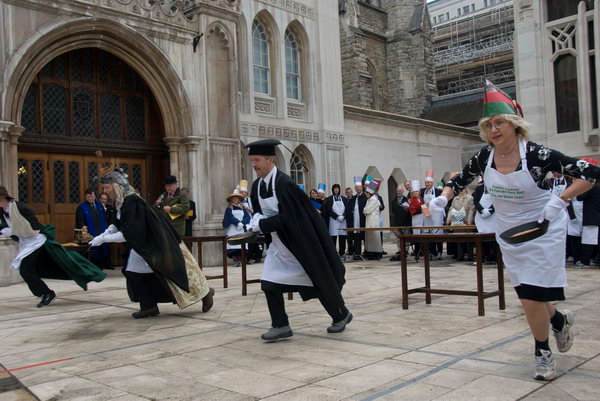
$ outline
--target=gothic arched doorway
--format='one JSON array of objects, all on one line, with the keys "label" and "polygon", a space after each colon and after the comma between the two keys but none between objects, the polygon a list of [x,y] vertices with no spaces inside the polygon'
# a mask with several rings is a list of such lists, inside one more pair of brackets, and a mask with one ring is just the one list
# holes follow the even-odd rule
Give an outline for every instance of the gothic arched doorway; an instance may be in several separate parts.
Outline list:
[{"label": "gothic arched doorway", "polygon": [[[21,112],[21,125],[26,129],[19,140],[18,157],[18,198],[33,208],[41,221],[56,224],[58,241],[69,241],[73,235],[75,208],[83,200],[85,188],[96,186],[100,163],[125,168],[131,182],[145,199],[153,201],[162,190],[162,180],[168,171],[168,151],[163,141],[164,125],[156,99],[143,78],[123,60],[99,48],[82,48],[62,54],[45,65],[35,76],[28,89]],[[103,158],[97,158],[95,150],[102,150]]]}]

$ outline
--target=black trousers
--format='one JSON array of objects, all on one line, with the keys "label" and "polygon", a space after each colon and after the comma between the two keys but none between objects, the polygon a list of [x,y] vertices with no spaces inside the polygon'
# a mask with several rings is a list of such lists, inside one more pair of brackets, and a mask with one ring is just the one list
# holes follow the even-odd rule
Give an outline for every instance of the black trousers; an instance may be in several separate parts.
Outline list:
[{"label": "black trousers", "polygon": [[356,233],[352,232],[348,232],[348,254],[356,255],[360,256],[362,253],[362,242],[364,238],[364,232],[360,232]]},{"label": "black trousers", "polygon": [[156,307],[158,303],[171,303],[174,301],[172,295],[160,282],[154,273],[138,273],[125,270],[122,272],[126,277],[128,288],[132,293],[130,295],[133,301],[138,301],[140,304],[140,310],[146,310]]},{"label": "black trousers", "polygon": [[259,260],[262,258],[263,251],[261,247],[258,243],[249,243],[248,246],[247,259],[250,260],[250,259]]},{"label": "black trousers", "polygon": [[41,278],[62,279],[70,279],[67,273],[56,264],[42,246],[26,257],[21,262],[19,271],[23,279],[27,284],[33,295],[39,297],[52,292],[52,291]]},{"label": "black trousers", "polygon": [[582,259],[582,250],[581,237],[579,236],[574,236],[568,235],[567,238],[567,242],[569,246],[569,252],[568,256],[572,256],[574,260],[574,262],[581,261]]},{"label": "black trousers", "polygon": [[331,305],[319,294],[317,290],[312,287],[289,285],[274,283],[266,281],[261,281],[261,288],[265,294],[269,311],[272,321],[272,327],[275,328],[289,326],[288,316],[285,310],[284,293],[293,292],[299,292],[303,299],[318,298],[324,308],[331,317],[333,322],[338,322],[344,319],[349,312],[343,303],[340,305]]},{"label": "black trousers", "polygon": [[344,255],[346,250],[346,236],[331,236],[334,246],[335,248],[336,246],[336,242],[339,242],[339,255]]}]

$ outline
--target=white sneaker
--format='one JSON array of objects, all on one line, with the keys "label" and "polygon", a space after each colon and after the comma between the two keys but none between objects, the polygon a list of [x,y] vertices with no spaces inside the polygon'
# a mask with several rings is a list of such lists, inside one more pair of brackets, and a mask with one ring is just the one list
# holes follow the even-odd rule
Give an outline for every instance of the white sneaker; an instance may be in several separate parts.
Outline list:
[{"label": "white sneaker", "polygon": [[562,313],[564,317],[565,321],[563,328],[559,331],[552,329],[553,334],[555,338],[559,352],[563,353],[569,351],[572,346],[574,337],[571,331],[571,327],[574,323],[574,313],[569,310],[558,311],[557,309],[556,313]]},{"label": "white sneaker", "polygon": [[556,374],[554,358],[550,350],[540,350],[541,356],[535,356],[535,360],[536,366],[535,370],[534,379],[547,381],[555,379]]}]

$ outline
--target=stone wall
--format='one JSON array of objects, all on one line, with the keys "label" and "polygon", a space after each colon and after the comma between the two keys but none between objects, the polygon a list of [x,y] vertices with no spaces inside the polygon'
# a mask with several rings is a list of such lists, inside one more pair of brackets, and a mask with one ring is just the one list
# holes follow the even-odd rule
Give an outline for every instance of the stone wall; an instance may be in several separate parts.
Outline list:
[{"label": "stone wall", "polygon": [[17,248],[16,244],[13,240],[5,238],[0,238],[0,285],[9,285],[23,281],[18,271],[9,266],[16,255],[17,253]]}]

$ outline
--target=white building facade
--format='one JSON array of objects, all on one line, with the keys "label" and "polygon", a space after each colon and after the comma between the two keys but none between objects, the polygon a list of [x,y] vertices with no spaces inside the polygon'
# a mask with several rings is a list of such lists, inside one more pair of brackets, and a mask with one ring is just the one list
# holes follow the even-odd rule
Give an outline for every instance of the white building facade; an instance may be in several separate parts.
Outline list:
[{"label": "white building facade", "polygon": [[433,26],[442,24],[462,18],[474,16],[491,10],[499,6],[503,7],[514,2],[512,0],[435,0],[428,3],[428,7],[432,24]]}]

